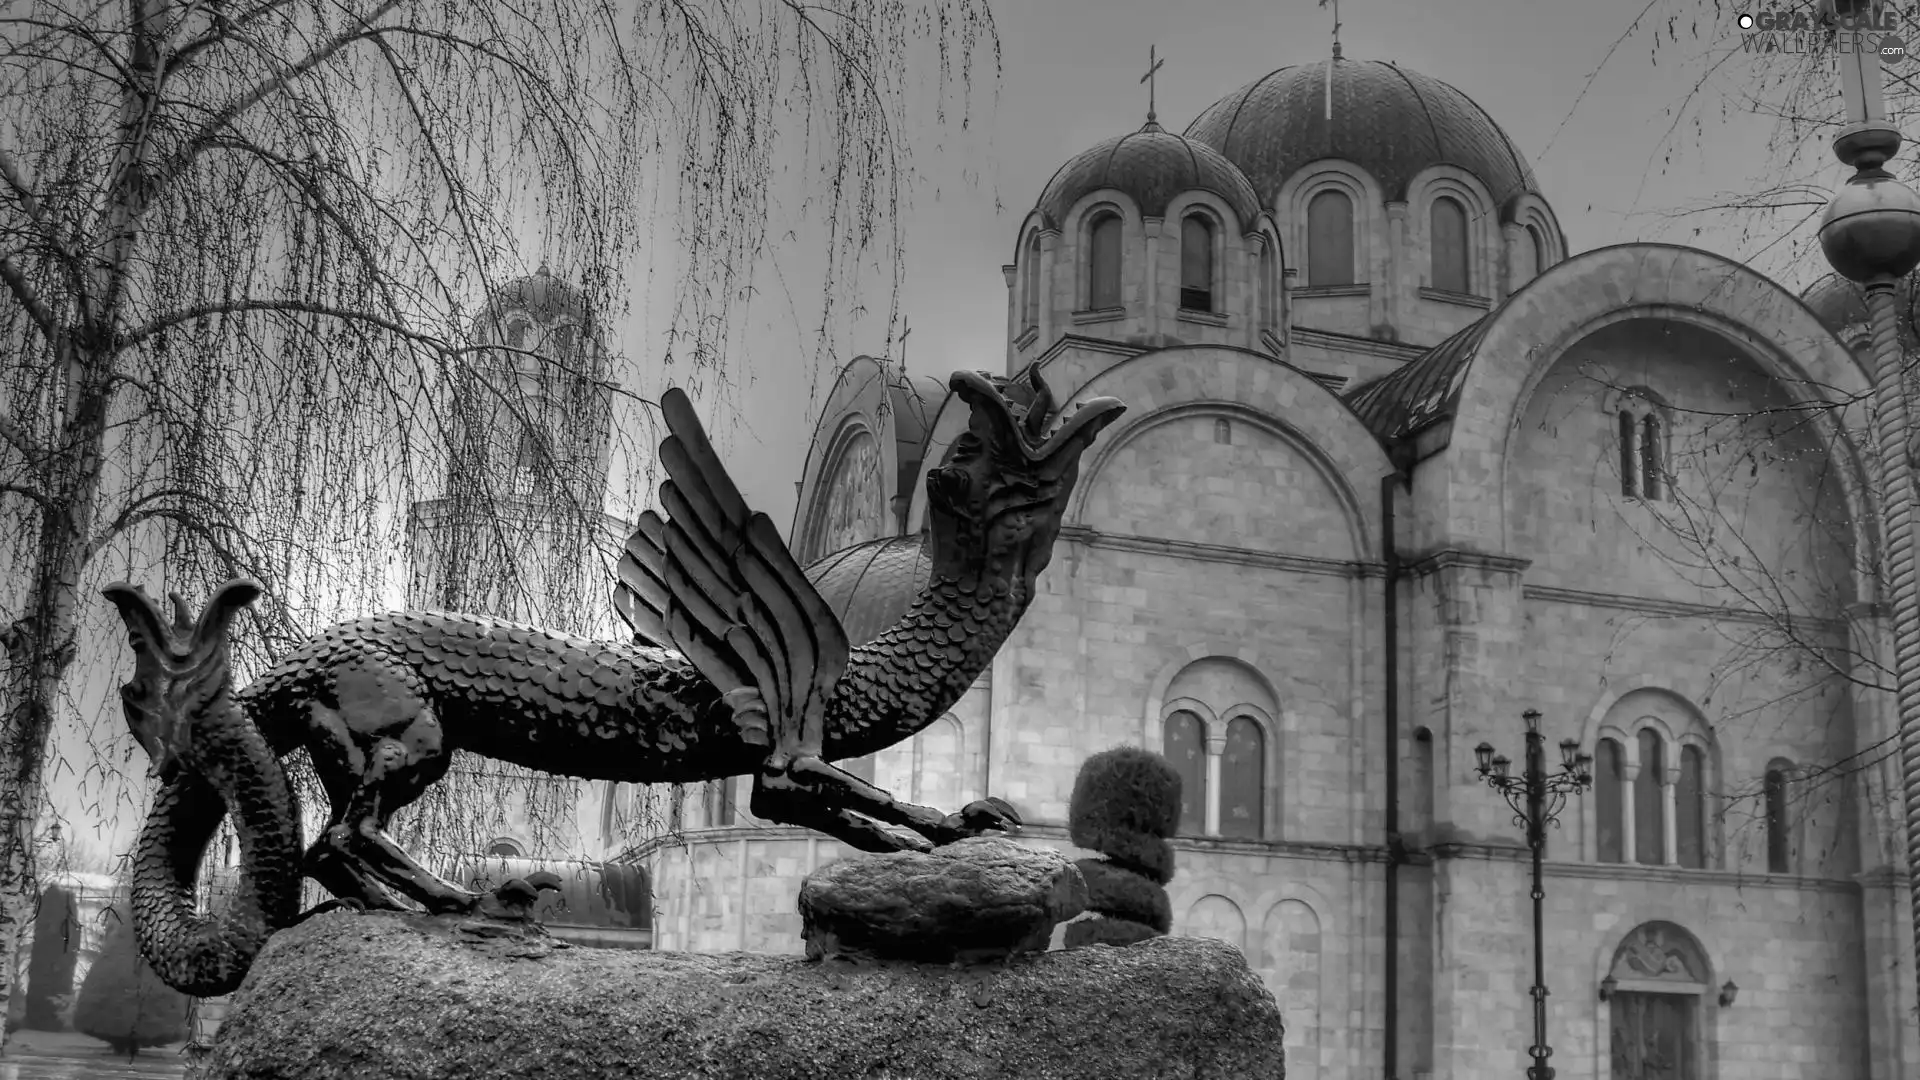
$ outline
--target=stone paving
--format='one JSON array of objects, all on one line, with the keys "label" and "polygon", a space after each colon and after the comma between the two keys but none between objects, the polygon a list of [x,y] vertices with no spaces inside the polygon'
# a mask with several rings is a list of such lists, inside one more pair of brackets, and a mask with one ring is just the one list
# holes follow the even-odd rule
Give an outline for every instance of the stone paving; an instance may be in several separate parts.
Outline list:
[{"label": "stone paving", "polygon": [[95,1039],[76,1034],[20,1031],[9,1036],[5,1049],[0,1051],[0,1080],[180,1080],[185,1071],[185,1060],[178,1045],[143,1050],[132,1062]]}]

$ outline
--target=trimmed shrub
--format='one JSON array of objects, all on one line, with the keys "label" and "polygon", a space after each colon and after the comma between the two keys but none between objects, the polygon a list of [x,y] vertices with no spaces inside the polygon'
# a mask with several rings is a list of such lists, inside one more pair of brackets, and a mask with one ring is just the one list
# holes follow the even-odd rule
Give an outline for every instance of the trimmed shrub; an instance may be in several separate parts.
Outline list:
[{"label": "trimmed shrub", "polygon": [[1136,872],[1104,859],[1088,858],[1078,860],[1076,864],[1088,886],[1089,898],[1086,909],[1097,914],[1117,917],[1149,926],[1158,933],[1165,934],[1170,930],[1172,914],[1170,900],[1164,888]]},{"label": "trimmed shrub", "polygon": [[1181,782],[1178,772],[1162,755],[1137,747],[1120,747],[1092,755],[1081,766],[1070,798],[1069,821],[1073,842],[1080,847],[1106,852],[1100,841],[1109,836],[1129,833],[1161,838],[1173,837],[1179,823],[1181,808]]},{"label": "trimmed shrub", "polygon": [[80,927],[77,907],[71,894],[66,889],[51,887],[42,894],[34,928],[21,1026],[32,1030],[59,1031],[65,1028],[61,1013],[64,1005],[71,996],[78,952]]},{"label": "trimmed shrub", "polygon": [[1063,945],[1068,949],[1092,945],[1128,946],[1161,935],[1150,926],[1118,918],[1097,917],[1068,923]]},{"label": "trimmed shrub", "polygon": [[139,954],[130,923],[122,922],[109,933],[99,956],[89,968],[81,988],[74,1019],[74,1029],[105,1042],[132,1058],[140,1048],[164,1045],[186,1039],[189,998],[164,984]]}]

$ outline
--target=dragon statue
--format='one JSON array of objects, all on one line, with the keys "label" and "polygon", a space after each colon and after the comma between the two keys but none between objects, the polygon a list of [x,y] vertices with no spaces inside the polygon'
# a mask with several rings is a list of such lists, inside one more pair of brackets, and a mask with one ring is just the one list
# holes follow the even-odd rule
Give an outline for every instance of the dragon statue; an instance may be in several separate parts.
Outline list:
[{"label": "dragon statue", "polygon": [[[128,626],[137,669],[122,691],[125,716],[161,784],[138,842],[132,909],[141,952],[165,982],[192,996],[233,991],[270,934],[299,921],[299,882],[309,875],[349,907],[453,913],[485,910],[486,899],[427,872],[385,834],[390,818],[445,775],[456,749],[570,777],[638,783],[691,782],[752,774],[751,813],[768,821],[812,828],[865,851],[919,849],[1021,824],[1011,806],[989,797],[952,814],[905,803],[827,762],[866,755],[904,740],[940,717],[974,682],[1023,615],[1051,553],[1084,450],[1125,408],[1113,398],[1089,400],[1049,429],[1054,399],[1035,368],[1013,380],[960,371],[949,385],[969,408],[969,425],[926,479],[931,577],[897,625],[856,648],[763,513],[752,513],[721,463],[683,392],[664,395],[662,515],[644,514],[621,559],[614,604],[636,633],[632,642],[594,642],[488,618],[429,612],[387,613],[337,625],[292,650],[245,688],[232,687],[226,636],[232,617],[262,591],[245,579],[222,585],[196,621],[177,594],[171,622],[143,591],[120,582],[104,590]],[[231,817],[241,847],[242,885],[232,909],[220,917],[195,913],[197,868],[223,817]],[[304,852],[297,806],[281,759],[306,748],[331,805],[324,832]]]}]

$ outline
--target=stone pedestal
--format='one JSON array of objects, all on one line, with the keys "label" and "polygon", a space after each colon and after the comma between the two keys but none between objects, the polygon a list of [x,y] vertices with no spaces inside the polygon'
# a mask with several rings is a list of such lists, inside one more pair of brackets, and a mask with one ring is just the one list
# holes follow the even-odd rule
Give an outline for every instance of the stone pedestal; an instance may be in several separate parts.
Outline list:
[{"label": "stone pedestal", "polygon": [[1056,1080],[1283,1077],[1282,1024],[1274,999],[1232,946],[1204,939],[1162,938],[1125,948],[1095,947],[1014,957],[1005,964],[974,968],[904,963],[813,962],[788,956],[622,952],[564,947],[533,926],[478,919],[332,912],[272,937],[239,991],[202,1076],[221,1079],[328,1080],[377,1076],[393,1080],[697,1077],[713,1080],[842,1080],[847,1077],[982,1080],[1016,1077]]}]

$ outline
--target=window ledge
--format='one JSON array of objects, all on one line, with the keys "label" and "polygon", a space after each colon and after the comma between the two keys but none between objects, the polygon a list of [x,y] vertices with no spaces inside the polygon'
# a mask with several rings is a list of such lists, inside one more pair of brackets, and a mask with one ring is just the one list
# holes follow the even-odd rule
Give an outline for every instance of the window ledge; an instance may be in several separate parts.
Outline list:
[{"label": "window ledge", "polygon": [[1024,350],[1034,344],[1038,337],[1038,325],[1028,327],[1015,338],[1014,343],[1016,349]]},{"label": "window ledge", "polygon": [[1371,287],[1369,283],[1362,282],[1337,285],[1305,286],[1290,290],[1294,296],[1309,298],[1370,295]]},{"label": "window ledge", "polygon": [[1481,296],[1422,286],[1419,290],[1419,296],[1424,299],[1460,306],[1477,308],[1483,310],[1491,310],[1491,299]]},{"label": "window ledge", "polygon": [[1223,313],[1211,312],[1182,308],[1177,310],[1176,317],[1177,321],[1220,327],[1225,327],[1229,325],[1229,316]]},{"label": "window ledge", "polygon": [[1084,325],[1119,320],[1125,317],[1127,313],[1125,307],[1116,307],[1078,311],[1072,313],[1072,320],[1075,325]]}]

